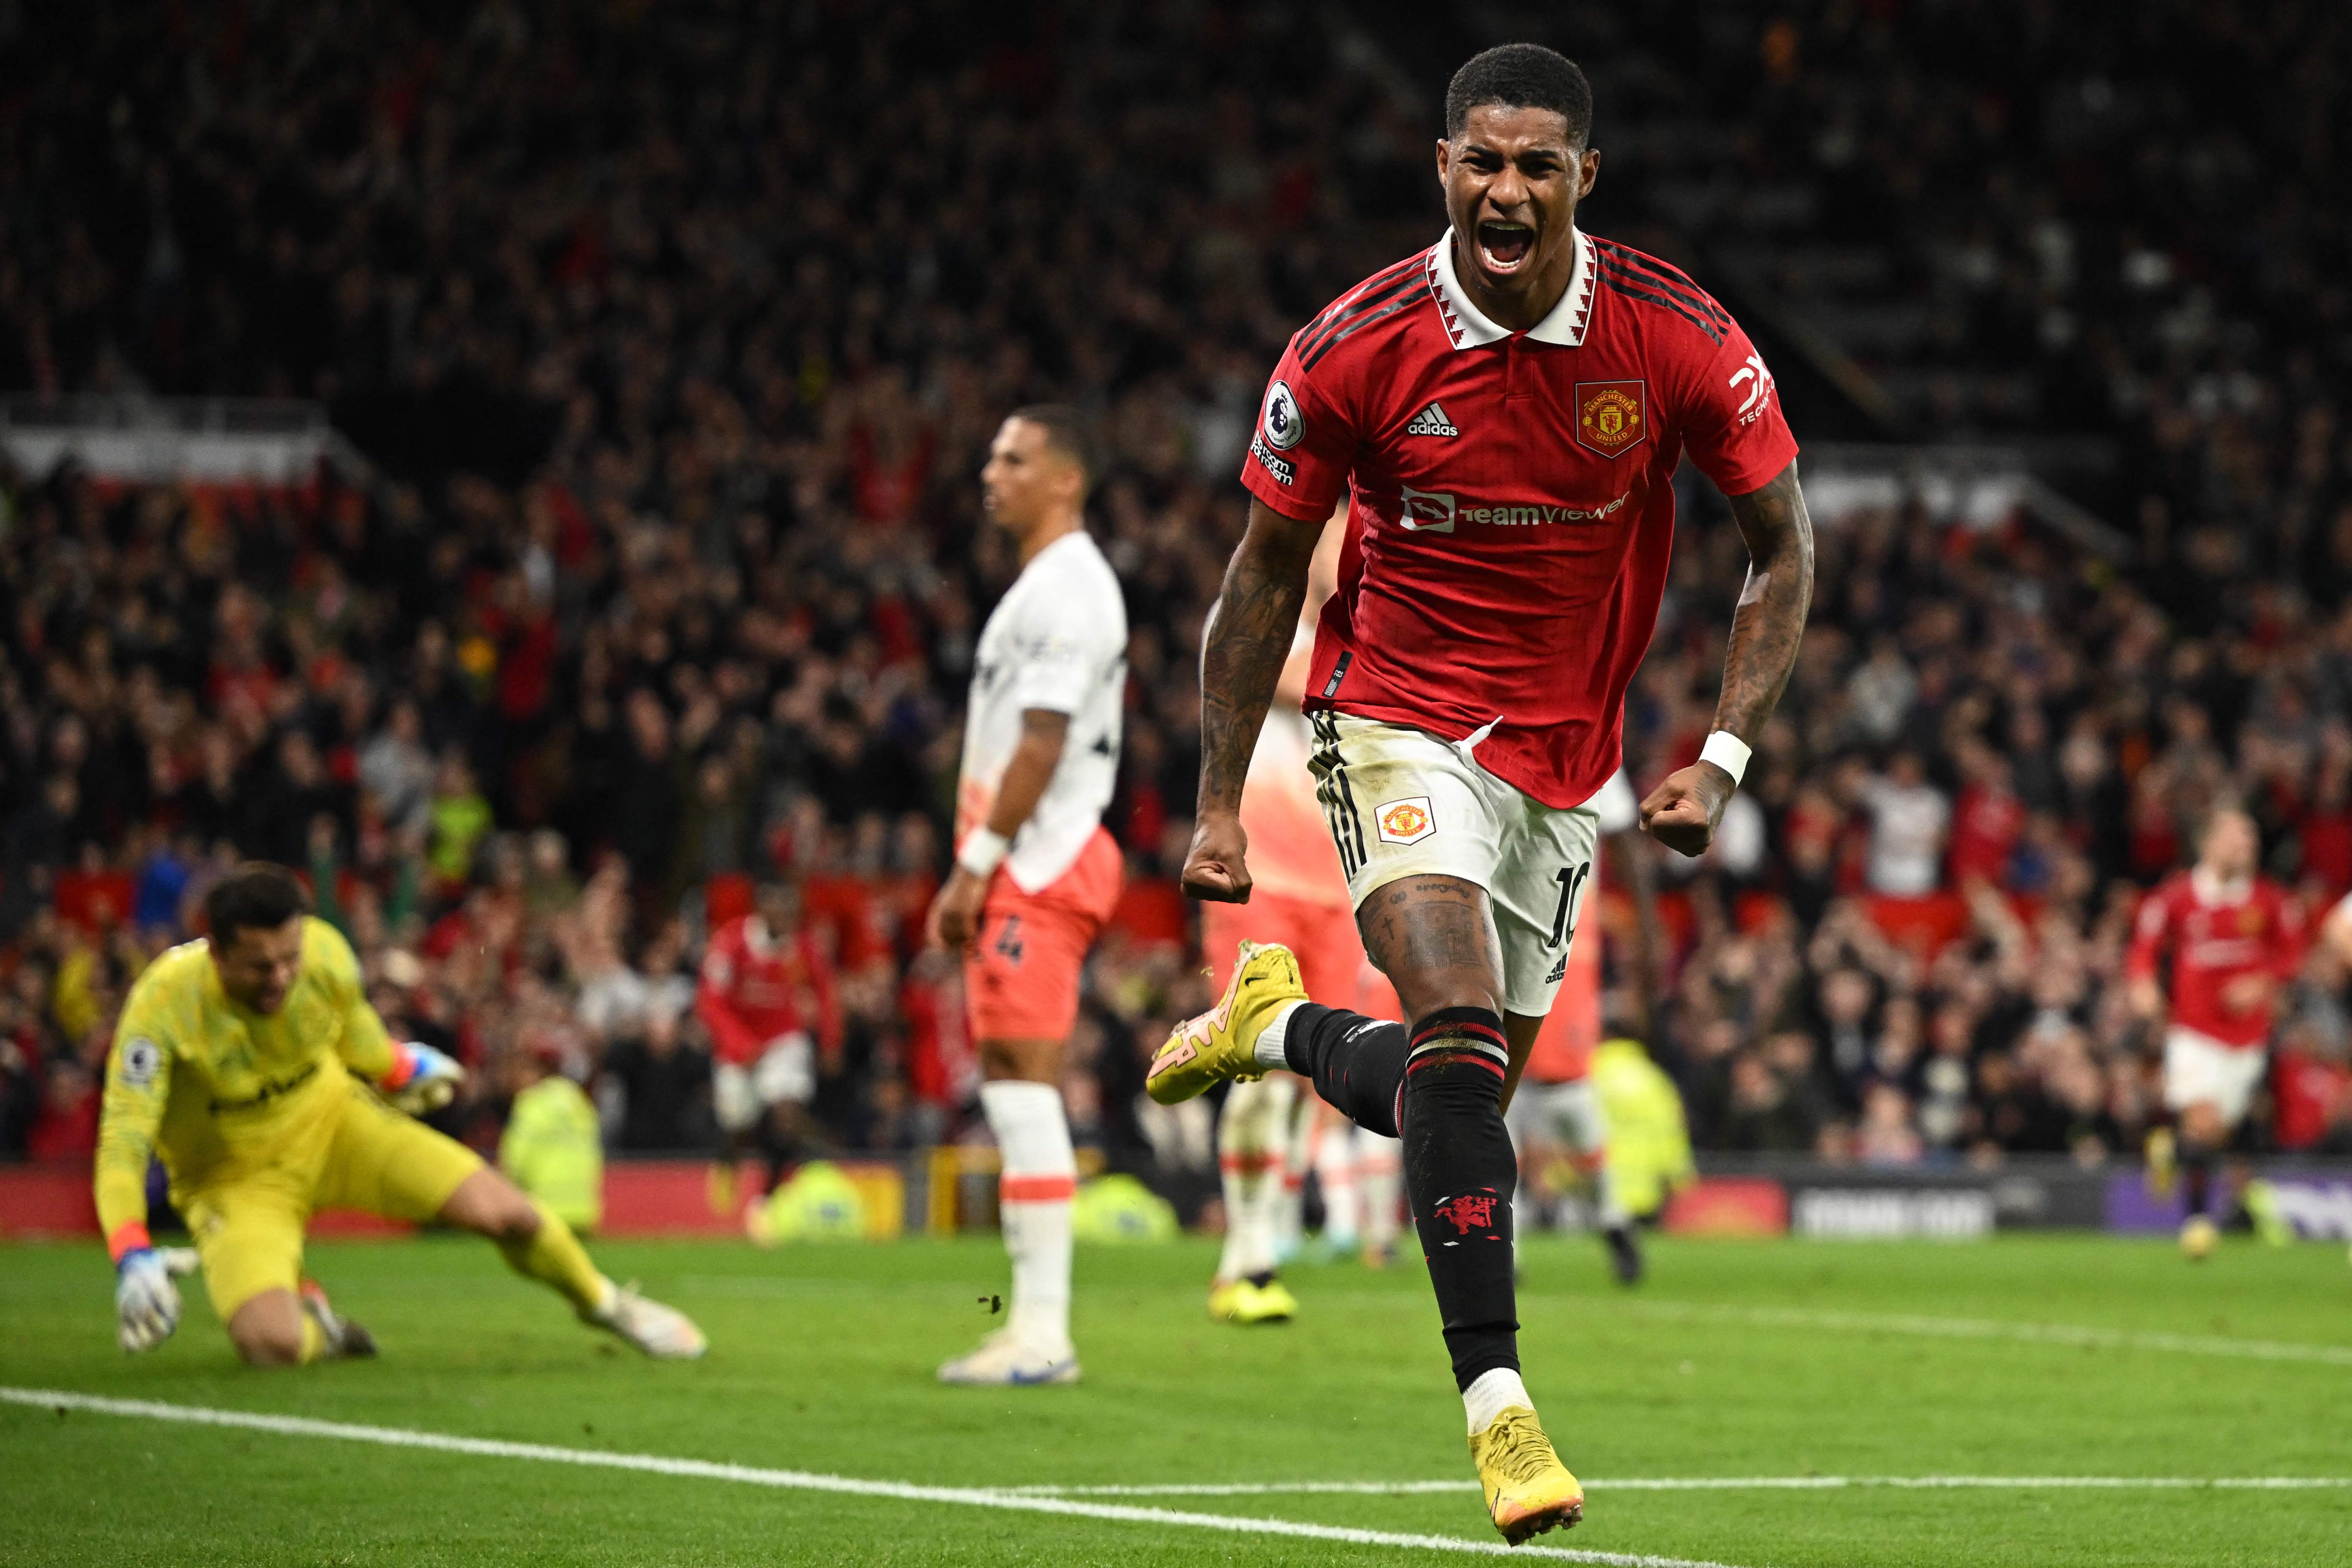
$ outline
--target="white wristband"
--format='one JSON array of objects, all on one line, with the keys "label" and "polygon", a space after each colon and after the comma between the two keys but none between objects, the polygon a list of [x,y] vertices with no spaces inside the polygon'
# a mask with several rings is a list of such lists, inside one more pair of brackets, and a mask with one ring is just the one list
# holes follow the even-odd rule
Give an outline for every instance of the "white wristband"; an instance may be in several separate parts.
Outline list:
[{"label": "white wristband", "polygon": [[1727,731],[1717,731],[1708,734],[1698,760],[1715,764],[1729,774],[1736,787],[1742,781],[1745,769],[1752,754],[1752,749],[1737,736]]},{"label": "white wristband", "polygon": [[1011,846],[1011,840],[982,825],[973,829],[966,837],[957,853],[957,866],[983,880],[992,876],[1005,858]]}]

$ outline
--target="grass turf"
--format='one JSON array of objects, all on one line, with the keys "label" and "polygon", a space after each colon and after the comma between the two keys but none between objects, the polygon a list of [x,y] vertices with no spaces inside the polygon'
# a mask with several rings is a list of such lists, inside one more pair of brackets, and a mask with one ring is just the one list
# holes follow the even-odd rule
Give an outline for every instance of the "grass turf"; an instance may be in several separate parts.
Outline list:
[{"label": "grass turf", "polygon": [[[1971,1564],[2312,1564],[2352,1563],[2352,1489],[1612,1489],[1610,1479],[1790,1476],[2345,1476],[2352,1350],[2305,1360],[2225,1355],[2205,1341],[2352,1347],[2352,1278],[2336,1248],[2231,1246],[2193,1268],[2165,1246],[2088,1237],[2009,1237],[1981,1245],[1658,1243],[1642,1291],[1616,1291],[1589,1243],[1543,1240],[1527,1247],[1522,1347],[1531,1386],[1570,1465],[1593,1482],[1585,1526],[1542,1543],[1769,1568]],[[599,1245],[604,1267],[695,1314],[715,1347],[700,1364],[651,1364],[581,1329],[478,1243],[442,1238],[313,1247],[310,1265],[383,1344],[382,1361],[260,1374],[237,1366],[197,1289],[174,1342],[135,1360],[113,1349],[108,1271],[94,1246],[0,1248],[0,1384],[954,1487],[1470,1479],[1458,1414],[1421,1269],[1297,1268],[1297,1323],[1241,1331],[1204,1318],[1205,1245],[1079,1252],[1077,1327],[1087,1378],[1079,1387],[987,1391],[940,1388],[930,1371],[984,1331],[1004,1268],[993,1241],[759,1251],[732,1244]],[[13,1563],[1438,1563],[1452,1553],[802,1491],[0,1405],[0,1562]],[[1134,1505],[1492,1541],[1475,1491],[1130,1498]],[[1930,1332],[1933,1324],[1806,1321],[1811,1313],[1927,1316],[2195,1337],[2197,1342],[2042,1342]]]}]

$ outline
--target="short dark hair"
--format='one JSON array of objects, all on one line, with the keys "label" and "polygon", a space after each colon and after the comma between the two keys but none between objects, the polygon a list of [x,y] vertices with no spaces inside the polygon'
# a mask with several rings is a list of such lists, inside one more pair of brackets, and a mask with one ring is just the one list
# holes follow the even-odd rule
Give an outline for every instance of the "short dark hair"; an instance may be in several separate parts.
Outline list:
[{"label": "short dark hair", "polygon": [[1451,80],[1444,103],[1447,139],[1460,138],[1471,110],[1488,105],[1549,110],[1563,115],[1570,145],[1580,149],[1588,145],[1592,118],[1592,97],[1590,84],[1580,66],[1551,49],[1530,42],[1501,45],[1476,55],[1460,68]]},{"label": "short dark hair", "polygon": [[252,860],[239,865],[206,893],[203,908],[211,938],[225,946],[234,942],[239,930],[250,928],[275,929],[308,910],[308,901],[300,883],[290,870],[273,863]]},{"label": "short dark hair", "polygon": [[1080,470],[1084,486],[1090,492],[1099,473],[1098,457],[1086,422],[1076,407],[1059,404],[1035,404],[1017,408],[1008,416],[1036,426],[1045,433],[1046,444],[1076,465]]}]

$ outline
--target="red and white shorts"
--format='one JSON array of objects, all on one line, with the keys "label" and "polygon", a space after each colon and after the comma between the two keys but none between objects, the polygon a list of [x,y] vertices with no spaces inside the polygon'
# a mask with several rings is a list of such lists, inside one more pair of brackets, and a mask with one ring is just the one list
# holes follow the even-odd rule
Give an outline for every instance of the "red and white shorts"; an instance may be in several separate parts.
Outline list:
[{"label": "red and white shorts", "polygon": [[971,1032],[973,1040],[1066,1039],[1075,1023],[1085,957],[1117,906],[1123,880],[1123,862],[1116,841],[1099,826],[1076,860],[1055,881],[1034,893],[1024,892],[1001,866],[990,883],[976,939],[965,957],[965,987]]}]

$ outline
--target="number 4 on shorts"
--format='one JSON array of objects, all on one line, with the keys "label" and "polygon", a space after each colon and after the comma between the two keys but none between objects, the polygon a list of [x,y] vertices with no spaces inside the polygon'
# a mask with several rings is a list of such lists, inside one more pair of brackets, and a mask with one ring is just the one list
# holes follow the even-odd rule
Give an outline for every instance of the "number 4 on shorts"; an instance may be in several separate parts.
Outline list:
[{"label": "number 4 on shorts", "polygon": [[1020,933],[1020,915],[1009,915],[1004,918],[999,935],[993,946],[994,952],[1013,964],[1019,964],[1024,956],[1024,948]]}]

